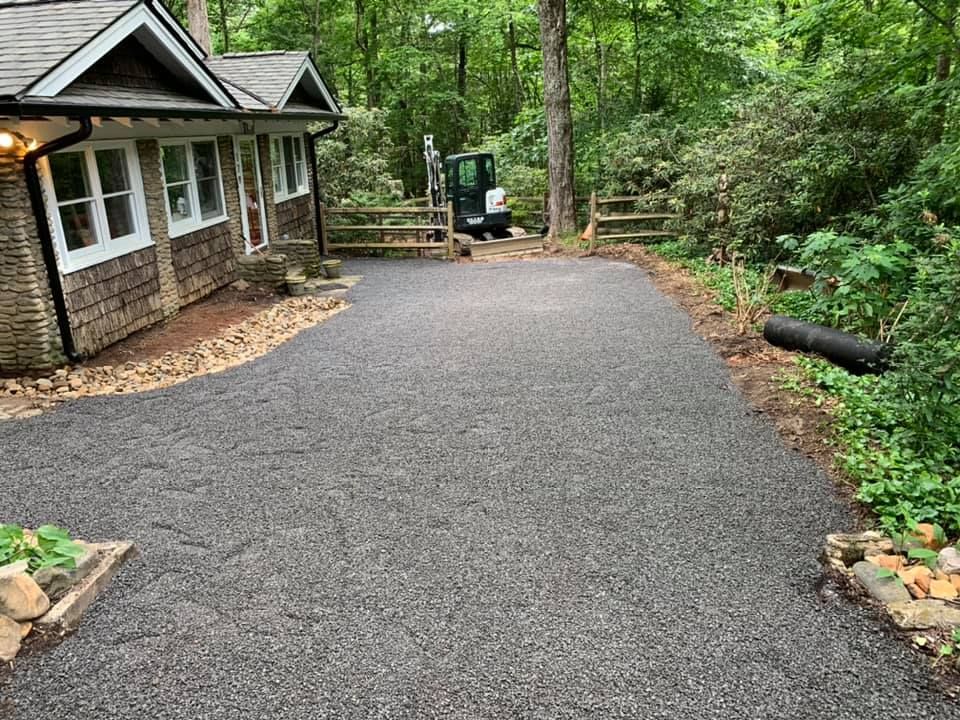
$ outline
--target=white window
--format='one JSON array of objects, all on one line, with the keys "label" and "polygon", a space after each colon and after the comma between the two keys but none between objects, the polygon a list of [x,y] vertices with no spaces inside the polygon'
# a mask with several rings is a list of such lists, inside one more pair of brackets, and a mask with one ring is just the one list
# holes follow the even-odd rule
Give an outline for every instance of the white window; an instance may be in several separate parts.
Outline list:
[{"label": "white window", "polygon": [[306,162],[302,135],[283,135],[281,136],[271,136],[271,160],[272,176],[275,201],[279,202],[308,193]]},{"label": "white window", "polygon": [[161,161],[165,188],[165,197],[170,235],[174,237],[225,221],[227,217],[225,206],[218,150],[216,139],[199,139],[161,141]]},{"label": "white window", "polygon": [[92,143],[76,146],[48,156],[45,177],[48,196],[57,209],[54,215],[54,230],[58,241],[61,269],[65,272],[72,272],[153,245],[148,225],[137,153],[132,142],[120,143]]}]

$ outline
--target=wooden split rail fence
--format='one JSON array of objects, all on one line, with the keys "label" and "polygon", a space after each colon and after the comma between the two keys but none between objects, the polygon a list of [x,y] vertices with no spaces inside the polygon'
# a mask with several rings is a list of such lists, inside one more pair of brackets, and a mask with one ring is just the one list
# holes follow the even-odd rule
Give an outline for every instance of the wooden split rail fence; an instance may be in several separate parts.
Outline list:
[{"label": "wooden split rail fence", "polygon": [[[448,203],[446,208],[432,207],[405,207],[331,208],[321,205],[320,216],[321,220],[322,250],[324,254],[339,250],[367,250],[371,249],[390,250],[443,250],[449,260],[454,258],[454,217],[452,203]],[[365,218],[349,224],[337,223],[335,219]],[[332,239],[336,235],[350,235],[357,239],[350,241]],[[430,223],[438,218],[442,218],[444,224]],[[399,222],[404,220],[420,222]]]},{"label": "wooden split rail fence", "polygon": [[[616,232],[617,228],[611,228],[612,225],[627,223],[633,225],[648,222],[660,222],[678,218],[676,214],[661,212],[620,212],[610,211],[604,215],[604,209],[620,205],[636,205],[648,199],[641,196],[623,196],[600,198],[595,191],[591,196],[589,225],[591,229],[589,250],[594,250],[597,240],[637,240],[672,237],[676,236],[675,232],[669,230],[646,228],[627,231]],[[601,234],[604,229],[614,229],[613,233]]]}]

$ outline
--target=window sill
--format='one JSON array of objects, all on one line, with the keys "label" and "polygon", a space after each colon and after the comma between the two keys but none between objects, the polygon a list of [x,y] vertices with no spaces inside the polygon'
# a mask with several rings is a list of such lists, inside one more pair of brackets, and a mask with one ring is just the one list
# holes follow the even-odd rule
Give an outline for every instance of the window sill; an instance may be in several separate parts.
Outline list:
[{"label": "window sill", "polygon": [[309,188],[302,191],[293,194],[282,196],[275,196],[275,204],[279,205],[279,204],[305,196],[310,194]]},{"label": "window sill", "polygon": [[61,258],[61,274],[68,275],[98,265],[156,245],[151,237],[139,238],[119,243],[112,243],[112,247],[105,247],[99,252],[94,252],[78,257],[71,258],[68,253],[67,258]]},{"label": "window sill", "polygon": [[172,239],[181,237],[225,222],[229,220],[229,215],[222,215],[199,223],[180,226],[170,225],[168,220],[168,236]]}]

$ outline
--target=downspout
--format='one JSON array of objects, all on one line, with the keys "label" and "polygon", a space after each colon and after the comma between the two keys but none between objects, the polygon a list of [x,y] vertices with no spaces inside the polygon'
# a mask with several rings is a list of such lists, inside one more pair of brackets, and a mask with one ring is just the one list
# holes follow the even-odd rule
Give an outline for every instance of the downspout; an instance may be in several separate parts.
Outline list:
[{"label": "downspout", "polygon": [[71,329],[52,236],[44,202],[37,164],[40,159],[52,153],[85,140],[92,134],[92,124],[89,117],[79,117],[80,128],[27,152],[23,160],[24,172],[29,196],[37,227],[38,237],[47,274],[64,353],[69,361],[75,363],[85,359],[83,355],[77,351]]},{"label": "downspout", "polygon": [[323,224],[321,218],[321,206],[319,192],[319,178],[315,144],[317,140],[336,131],[340,125],[340,120],[334,120],[332,125],[317,132],[313,133],[308,133],[309,158],[314,177],[313,199],[314,203],[316,233],[318,248],[322,256],[324,246],[323,229]]}]

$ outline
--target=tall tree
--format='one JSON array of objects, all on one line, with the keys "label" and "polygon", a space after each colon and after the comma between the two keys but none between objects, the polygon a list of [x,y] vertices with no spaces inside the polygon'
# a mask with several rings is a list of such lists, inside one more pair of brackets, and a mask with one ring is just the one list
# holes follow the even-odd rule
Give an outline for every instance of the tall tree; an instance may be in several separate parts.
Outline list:
[{"label": "tall tree", "polygon": [[549,225],[551,238],[576,231],[576,217],[574,171],[575,158],[568,64],[566,9],[566,0],[539,0],[539,12],[540,32],[543,60],[544,98],[548,140],[548,167],[550,190]]},{"label": "tall tree", "polygon": [[188,25],[190,33],[206,53],[210,54],[211,50],[211,43],[207,4],[206,0],[187,0],[187,5]]}]

